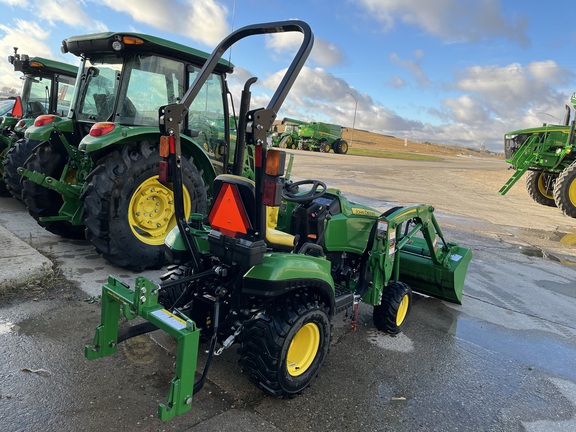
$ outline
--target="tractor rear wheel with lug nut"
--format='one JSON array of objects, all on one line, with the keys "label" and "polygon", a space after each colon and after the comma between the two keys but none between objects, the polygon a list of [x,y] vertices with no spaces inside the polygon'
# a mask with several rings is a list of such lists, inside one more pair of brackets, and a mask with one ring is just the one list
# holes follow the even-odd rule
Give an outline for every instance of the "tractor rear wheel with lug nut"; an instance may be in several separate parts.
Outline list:
[{"label": "tractor rear wheel with lug nut", "polygon": [[373,316],[374,323],[377,328],[390,334],[397,334],[401,332],[406,322],[406,318],[410,310],[412,301],[412,291],[409,286],[401,282],[391,282],[383,291],[381,304],[374,307]]},{"label": "tractor rear wheel with lug nut", "polygon": [[[163,245],[165,237],[176,224],[174,209],[172,185],[161,183],[158,178],[159,155],[157,143],[148,140],[124,146],[103,158],[87,180],[88,185],[83,195],[84,205],[84,221],[86,228],[86,235],[98,252],[110,262],[124,268],[139,271],[149,268],[158,268],[165,263]],[[206,189],[201,174],[191,162],[183,158],[182,163],[185,215],[195,212],[205,213],[207,206]]]},{"label": "tractor rear wheel with lug nut", "polygon": [[290,303],[263,313],[247,326],[242,334],[239,351],[243,370],[249,378],[267,393],[276,397],[289,398],[302,392],[318,374],[328,352],[331,338],[331,327],[328,308],[323,304],[309,299],[305,296],[291,298]]},{"label": "tractor rear wheel with lug nut", "polygon": [[338,139],[334,144],[335,153],[342,154],[346,154],[348,151],[348,142],[342,139]]},{"label": "tractor rear wheel with lug nut", "polygon": [[576,160],[559,174],[554,186],[554,199],[557,207],[561,209],[565,215],[576,218]]},{"label": "tractor rear wheel with lug nut", "polygon": [[[23,183],[22,194],[23,200],[27,207],[30,215],[43,227],[48,231],[52,233],[66,238],[75,239],[85,239],[84,228],[82,225],[74,225],[67,221],[41,221],[41,218],[46,217],[58,216],[60,210],[64,202],[62,195],[54,190],[42,186],[30,180],[23,179]],[[35,147],[30,156],[26,161],[25,168],[30,171],[36,171],[59,180],[67,164],[67,158],[61,153],[55,150],[50,142],[46,141]],[[76,172],[72,170],[68,172],[72,174]],[[70,181],[75,181],[75,175]]]},{"label": "tractor rear wheel with lug nut", "polygon": [[558,174],[543,173],[545,172],[528,171],[526,179],[526,188],[529,195],[536,203],[547,206],[556,207],[556,204],[554,200],[553,188]]}]

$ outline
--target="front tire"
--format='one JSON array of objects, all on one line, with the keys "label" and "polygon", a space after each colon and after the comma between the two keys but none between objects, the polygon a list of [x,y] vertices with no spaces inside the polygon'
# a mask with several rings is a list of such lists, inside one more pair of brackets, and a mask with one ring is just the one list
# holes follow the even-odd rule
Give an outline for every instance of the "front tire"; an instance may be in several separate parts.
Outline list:
[{"label": "front tire", "polygon": [[320,152],[327,153],[329,153],[331,149],[331,146],[329,142],[327,141],[322,141],[320,144]]},{"label": "front tire", "polygon": [[557,207],[561,209],[565,215],[576,219],[576,161],[575,161],[562,171],[556,180],[554,187],[554,199]]},{"label": "front tire", "polygon": [[[86,236],[98,252],[108,261],[118,266],[136,271],[161,267],[165,261],[163,245],[165,237],[176,224],[173,202],[172,183],[162,184],[158,179],[158,167],[160,158],[157,143],[146,141],[124,146],[108,155],[100,161],[87,180],[88,185],[83,195]],[[207,197],[204,182],[198,169],[187,160],[183,159],[182,163],[184,187],[185,215],[192,212],[205,213],[207,208]]]},{"label": "front tire", "polygon": [[384,290],[382,296],[381,304],[374,307],[373,316],[374,324],[380,330],[392,334],[397,334],[401,332],[405,325],[407,317],[411,308],[412,298],[412,291],[410,287],[404,283],[400,282],[391,282]]},{"label": "front tire", "polygon": [[557,175],[543,172],[529,171],[526,178],[526,189],[529,195],[536,203],[551,207],[556,207],[553,190]]},{"label": "front tire", "polygon": [[306,297],[292,297],[289,304],[279,306],[260,315],[242,334],[242,344],[239,350],[243,372],[247,373],[250,379],[267,393],[277,397],[288,398],[302,392],[318,374],[328,352],[331,338],[331,326],[327,307]]}]

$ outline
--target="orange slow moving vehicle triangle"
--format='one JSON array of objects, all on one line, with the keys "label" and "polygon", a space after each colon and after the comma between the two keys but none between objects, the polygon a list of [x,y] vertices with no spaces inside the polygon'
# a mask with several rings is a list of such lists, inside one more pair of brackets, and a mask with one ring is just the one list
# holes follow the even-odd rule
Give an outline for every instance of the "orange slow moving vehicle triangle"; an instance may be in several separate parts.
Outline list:
[{"label": "orange slow moving vehicle triangle", "polygon": [[238,233],[246,234],[251,226],[242,202],[236,185],[227,183],[224,183],[210,212],[208,218],[212,228],[220,231],[224,234],[233,237]]},{"label": "orange slow moving vehicle triangle", "polygon": [[15,101],[12,111],[12,117],[17,118],[19,119],[23,117],[23,111],[22,102],[20,96],[18,96]]}]

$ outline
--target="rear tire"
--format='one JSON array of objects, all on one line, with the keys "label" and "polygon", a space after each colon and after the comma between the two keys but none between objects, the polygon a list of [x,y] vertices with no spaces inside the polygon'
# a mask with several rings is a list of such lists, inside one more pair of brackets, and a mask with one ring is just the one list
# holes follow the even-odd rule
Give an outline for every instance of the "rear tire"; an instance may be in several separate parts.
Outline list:
[{"label": "rear tire", "polygon": [[330,143],[326,141],[322,141],[320,144],[320,152],[327,153],[329,153],[331,149],[331,147]]},{"label": "rear tire", "polygon": [[302,392],[318,374],[328,352],[331,338],[331,326],[327,308],[324,304],[313,301],[305,297],[292,297],[289,304],[279,306],[262,314],[246,327],[242,335],[242,344],[239,350],[243,370],[249,378],[267,393],[273,396],[288,398]]},{"label": "rear tire", "polygon": [[[98,252],[108,261],[118,266],[136,271],[161,267],[165,261],[163,244],[166,236],[176,224],[173,202],[172,185],[160,183],[157,178],[159,161],[158,143],[143,141],[142,142],[124,146],[103,158],[87,179],[87,188],[83,195],[86,236]],[[206,213],[207,205],[206,189],[202,177],[197,168],[186,159],[182,159],[183,179],[185,187],[185,211],[188,215],[192,212]]]},{"label": "rear tire", "polygon": [[576,161],[575,161],[561,172],[556,180],[554,187],[554,199],[557,207],[561,209],[565,215],[576,219]]},{"label": "rear tire", "polygon": [[526,179],[526,189],[529,195],[536,203],[551,207],[557,207],[554,198],[554,185],[557,178],[557,174],[543,173],[545,172],[528,171]]},{"label": "rear tire", "polygon": [[407,317],[411,308],[412,298],[412,291],[409,286],[402,282],[391,282],[384,290],[382,296],[381,304],[374,307],[373,316],[374,324],[380,330],[392,334],[397,334],[401,332],[405,325]]},{"label": "rear tire", "polygon": [[40,142],[35,140],[20,139],[7,151],[3,163],[3,177],[6,188],[11,195],[19,201],[23,202],[22,194],[23,188],[22,176],[17,171],[18,168],[24,166],[27,159],[32,155],[34,148],[40,144]]},{"label": "rear tire", "polygon": [[348,144],[345,140],[341,139],[338,139],[334,144],[335,153],[342,154],[346,154],[348,151]]},{"label": "rear tire", "polygon": [[[44,217],[57,216],[64,202],[62,195],[55,191],[42,186],[30,180],[24,179],[22,183],[23,187],[22,195],[24,202],[28,208],[29,214],[43,227],[48,231],[52,233],[66,238],[75,239],[85,239],[84,228],[82,225],[73,225],[67,221],[52,221],[48,222],[39,220]],[[46,141],[37,146],[32,152],[25,165],[26,169],[30,171],[36,171],[59,180],[64,169],[68,160],[62,154],[53,149],[52,145]]]}]

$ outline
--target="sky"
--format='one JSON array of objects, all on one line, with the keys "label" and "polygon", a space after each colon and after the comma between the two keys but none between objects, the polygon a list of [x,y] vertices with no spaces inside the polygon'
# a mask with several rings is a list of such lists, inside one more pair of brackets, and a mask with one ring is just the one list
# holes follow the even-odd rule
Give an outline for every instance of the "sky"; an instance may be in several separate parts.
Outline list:
[{"label": "sky", "polygon": [[[576,89],[576,27],[573,22],[576,5],[563,0],[439,0],[185,0],[0,0],[0,53],[11,54],[16,45],[20,53],[45,57],[78,65],[78,58],[60,52],[61,41],[69,36],[106,31],[129,31],[154,35],[209,52],[230,32],[243,26],[263,22],[297,19],[307,22],[315,34],[315,43],[311,55],[278,115],[309,121],[323,121],[422,142],[429,142],[502,152],[504,133],[518,129],[562,122],[571,96]],[[301,35],[291,34],[261,36],[231,49],[230,58],[236,67],[229,79],[232,91],[239,90],[250,76],[260,78],[253,88],[253,107],[266,105],[300,43]],[[8,61],[0,61],[0,88],[19,88],[20,80]]]}]

